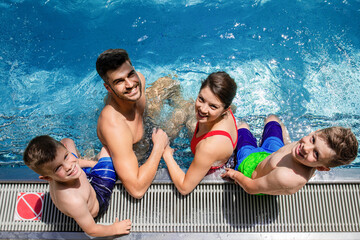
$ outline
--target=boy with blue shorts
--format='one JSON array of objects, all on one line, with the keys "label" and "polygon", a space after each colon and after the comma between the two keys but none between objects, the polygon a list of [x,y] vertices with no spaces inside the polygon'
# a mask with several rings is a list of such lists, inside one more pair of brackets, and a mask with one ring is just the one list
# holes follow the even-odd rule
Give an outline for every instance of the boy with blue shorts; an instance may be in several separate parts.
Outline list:
[{"label": "boy with blue shorts", "polygon": [[259,147],[255,138],[249,130],[249,125],[245,123],[238,125],[238,144],[236,150],[237,163],[235,169],[227,169],[222,177],[227,177],[232,179],[238,184],[247,192],[251,194],[261,194],[280,195],[293,194],[302,188],[314,174],[315,170],[324,171],[329,171],[330,168],[351,163],[356,158],[358,150],[358,143],[354,134],[348,129],[341,127],[332,127],[316,131],[296,142],[287,144],[288,135],[285,127],[277,116],[271,115],[265,119],[263,135]]},{"label": "boy with blue shorts", "polygon": [[112,160],[104,147],[100,152],[98,162],[86,160],[80,158],[74,143],[71,139],[66,138],[59,142],[49,136],[45,135],[36,137],[30,141],[24,153],[24,161],[27,166],[39,174],[39,178],[49,182],[49,189],[51,198],[55,206],[62,212],[68,216],[73,218],[84,231],[89,235],[95,237],[101,237],[117,235],[128,234],[131,226],[130,220],[119,221],[117,218],[113,224],[109,225],[96,224],[94,218],[100,217],[108,208],[110,198],[117,179]]}]

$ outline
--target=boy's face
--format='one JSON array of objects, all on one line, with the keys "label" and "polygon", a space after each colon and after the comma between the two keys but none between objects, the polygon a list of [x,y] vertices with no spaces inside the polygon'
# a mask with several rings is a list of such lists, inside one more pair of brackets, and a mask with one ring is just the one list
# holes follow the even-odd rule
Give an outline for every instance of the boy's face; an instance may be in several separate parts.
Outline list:
[{"label": "boy's face", "polygon": [[44,164],[42,168],[43,176],[40,176],[40,179],[49,180],[54,180],[60,182],[67,182],[78,179],[80,176],[82,169],[80,168],[78,159],[65,148],[61,146],[57,150],[56,156],[54,160],[48,163]]},{"label": "boy's face", "polygon": [[313,132],[299,140],[292,150],[292,155],[295,160],[304,165],[310,167],[314,167],[319,170],[326,171],[331,170],[327,166],[329,161],[336,155],[335,151],[329,147],[323,139],[319,136],[319,132]]}]

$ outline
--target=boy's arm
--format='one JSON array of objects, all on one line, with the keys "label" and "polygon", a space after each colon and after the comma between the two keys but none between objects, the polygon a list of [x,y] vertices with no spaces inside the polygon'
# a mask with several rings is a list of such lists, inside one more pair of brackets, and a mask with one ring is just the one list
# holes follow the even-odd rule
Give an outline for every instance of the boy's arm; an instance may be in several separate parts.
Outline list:
[{"label": "boy's arm", "polygon": [[[91,214],[88,209],[86,202],[80,201],[74,201],[70,204],[66,204],[66,209],[62,209],[67,212],[69,216],[73,218],[82,229],[85,232],[89,235],[93,237],[101,237],[112,236],[116,235],[129,234],[130,232],[131,223],[130,220],[124,220],[120,222],[117,218],[114,223],[110,225],[106,225],[96,224]],[[74,200],[74,198],[71,199]]]},{"label": "boy's arm", "polygon": [[297,192],[306,184],[306,180],[298,176],[293,173],[292,174],[287,171],[283,170],[275,169],[268,174],[262,177],[254,179],[249,178],[244,175],[240,172],[232,169],[226,169],[227,172],[222,175],[222,177],[228,177],[232,179],[244,189],[247,193],[252,194],[256,194],[260,193],[272,195],[289,195]]}]

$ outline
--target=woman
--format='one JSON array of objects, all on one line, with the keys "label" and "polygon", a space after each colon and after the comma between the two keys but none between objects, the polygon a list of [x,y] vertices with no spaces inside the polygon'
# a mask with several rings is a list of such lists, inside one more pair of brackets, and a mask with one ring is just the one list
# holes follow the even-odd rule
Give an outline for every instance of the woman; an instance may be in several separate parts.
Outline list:
[{"label": "woman", "polygon": [[195,104],[195,111],[197,122],[196,128],[191,143],[191,150],[195,156],[186,174],[181,169],[175,161],[173,157],[174,150],[168,145],[164,150],[163,157],[167,165],[170,176],[178,190],[181,194],[186,195],[191,192],[208,173],[223,167],[232,155],[235,149],[237,141],[237,128],[235,118],[230,108],[231,102],[235,96],[237,87],[235,82],[226,72],[216,72],[209,75],[207,79],[203,81],[197,98]]}]

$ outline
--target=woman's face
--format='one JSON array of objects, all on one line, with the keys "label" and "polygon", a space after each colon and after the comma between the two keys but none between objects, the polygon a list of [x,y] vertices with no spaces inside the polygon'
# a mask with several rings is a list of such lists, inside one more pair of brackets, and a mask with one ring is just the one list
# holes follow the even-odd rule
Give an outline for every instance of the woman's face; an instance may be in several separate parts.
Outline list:
[{"label": "woman's face", "polygon": [[195,103],[195,109],[196,119],[201,123],[211,122],[217,120],[226,110],[224,107],[224,103],[222,103],[218,97],[212,92],[208,86],[206,86],[200,91]]}]

